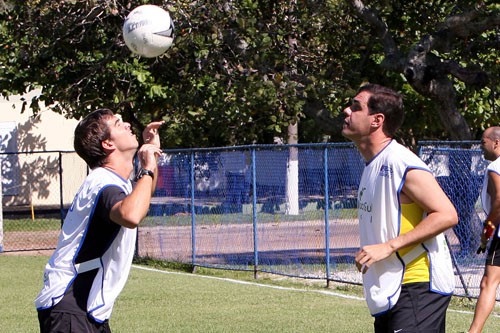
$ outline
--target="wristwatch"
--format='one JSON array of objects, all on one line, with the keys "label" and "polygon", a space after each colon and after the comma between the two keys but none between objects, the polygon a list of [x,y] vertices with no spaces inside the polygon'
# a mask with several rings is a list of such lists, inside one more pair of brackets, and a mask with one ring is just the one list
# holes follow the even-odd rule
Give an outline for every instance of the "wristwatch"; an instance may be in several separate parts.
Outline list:
[{"label": "wristwatch", "polygon": [[143,177],[143,176],[147,175],[154,179],[154,175],[153,171],[146,169],[141,169],[136,176],[136,181],[137,181]]}]

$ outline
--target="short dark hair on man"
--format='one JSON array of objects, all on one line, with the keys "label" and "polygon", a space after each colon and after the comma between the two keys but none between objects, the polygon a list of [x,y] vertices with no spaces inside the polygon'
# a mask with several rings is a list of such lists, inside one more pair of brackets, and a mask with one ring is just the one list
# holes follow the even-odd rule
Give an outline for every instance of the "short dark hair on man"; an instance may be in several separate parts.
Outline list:
[{"label": "short dark hair on man", "polygon": [[369,114],[375,114],[380,113],[385,116],[383,131],[388,137],[393,137],[395,133],[400,127],[404,120],[404,115],[403,100],[402,95],[389,88],[380,85],[368,83],[362,86],[358,89],[358,93],[365,91],[371,93],[368,103]]},{"label": "short dark hair on man", "polygon": [[75,129],[74,136],[74,148],[77,153],[88,165],[92,169],[102,166],[106,160],[107,154],[102,145],[102,141],[108,139],[110,134],[106,121],[108,119],[114,115],[112,111],[108,109],[99,109],[92,112],[79,122]]}]

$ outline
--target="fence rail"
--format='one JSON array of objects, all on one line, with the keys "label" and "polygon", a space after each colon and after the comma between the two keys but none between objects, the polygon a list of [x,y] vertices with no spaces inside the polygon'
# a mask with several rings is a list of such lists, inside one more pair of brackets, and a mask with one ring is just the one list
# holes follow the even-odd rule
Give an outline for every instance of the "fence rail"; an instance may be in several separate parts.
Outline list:
[{"label": "fence rail", "polygon": [[[363,160],[352,144],[328,144],[260,145],[204,149],[165,150],[159,163],[159,175],[157,189],[152,200],[148,216],[139,228],[137,256],[215,268],[252,271],[255,275],[264,272],[304,278],[361,284],[361,277],[354,265],[354,255],[359,247],[356,212],[357,204],[357,185],[364,166]],[[418,153],[434,172],[439,182],[456,207],[459,214],[459,225],[445,234],[452,251],[456,280],[456,295],[477,297],[485,258],[475,253],[484,216],[478,199],[486,163],[483,158],[477,142],[420,142]],[[7,229],[4,233],[4,250],[20,249],[10,244],[16,240]],[[34,231],[24,246],[34,245],[40,231]],[[48,237],[56,244],[57,228],[53,229]],[[86,174],[86,169],[80,169],[82,174],[75,178],[82,179]],[[59,177],[65,188],[67,177]],[[65,197],[73,198],[73,194],[65,193]],[[66,173],[65,162],[60,169]]]}]

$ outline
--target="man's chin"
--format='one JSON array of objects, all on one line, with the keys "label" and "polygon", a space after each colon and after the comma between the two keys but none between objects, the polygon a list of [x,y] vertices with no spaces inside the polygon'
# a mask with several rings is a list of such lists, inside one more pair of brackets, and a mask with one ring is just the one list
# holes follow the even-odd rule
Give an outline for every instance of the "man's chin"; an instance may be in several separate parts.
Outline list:
[{"label": "man's chin", "polygon": [[341,135],[348,139],[351,139],[351,136],[347,128],[343,128],[341,132]]}]

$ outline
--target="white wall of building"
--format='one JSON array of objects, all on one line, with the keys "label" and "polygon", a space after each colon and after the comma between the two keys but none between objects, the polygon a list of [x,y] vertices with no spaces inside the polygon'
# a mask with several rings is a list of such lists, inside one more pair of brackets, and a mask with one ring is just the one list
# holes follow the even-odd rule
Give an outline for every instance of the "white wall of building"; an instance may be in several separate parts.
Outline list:
[{"label": "white wall of building", "polygon": [[[86,173],[86,164],[74,153],[65,153],[73,151],[73,134],[78,121],[74,119],[67,119],[63,116],[50,110],[44,106],[35,117],[29,106],[32,97],[39,92],[34,91],[22,96],[12,96],[7,99],[0,97],[0,153],[11,152],[20,152],[21,154],[14,155],[0,154],[3,191],[3,204],[4,210],[20,207],[40,208],[59,207],[61,200],[59,162],[62,158],[62,179],[63,185],[62,199],[64,204],[70,204]],[[28,102],[28,107],[21,113],[24,98]],[[59,151],[65,152],[59,155]]]},{"label": "white wall of building", "polygon": [[[19,131],[26,129],[26,133],[19,133],[19,135],[27,134],[22,138],[29,139],[38,139],[43,141],[34,142],[32,146],[41,146],[45,151],[56,150],[73,151],[73,133],[78,121],[73,119],[67,119],[63,116],[47,109],[44,106],[40,112],[35,118],[31,109],[27,108],[24,113],[21,113],[23,103],[22,98],[23,96],[28,102],[28,106],[32,97],[39,93],[39,91],[34,91],[22,96],[11,96],[7,99],[0,97],[0,122],[17,122]],[[28,146],[26,142],[19,142],[19,148]],[[24,151],[20,148],[19,151]]]}]

